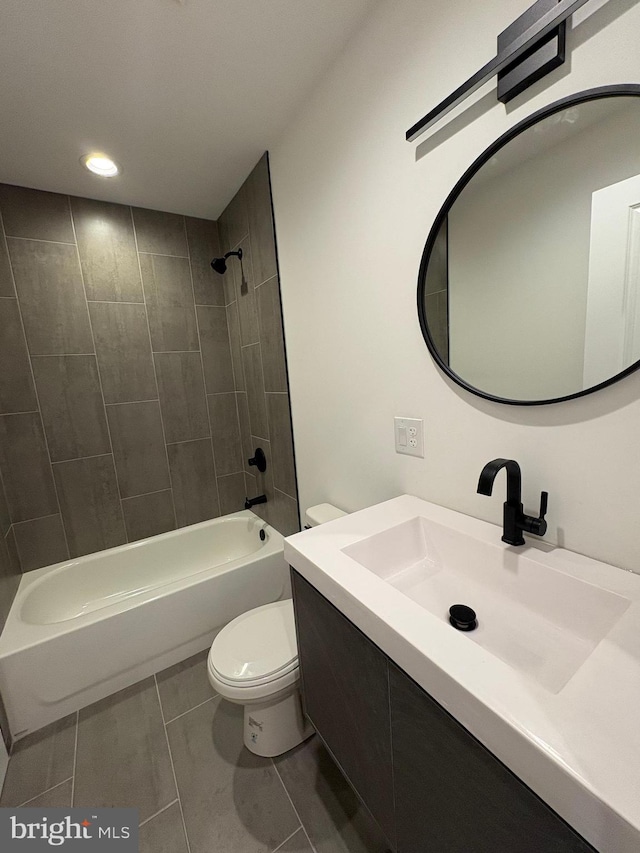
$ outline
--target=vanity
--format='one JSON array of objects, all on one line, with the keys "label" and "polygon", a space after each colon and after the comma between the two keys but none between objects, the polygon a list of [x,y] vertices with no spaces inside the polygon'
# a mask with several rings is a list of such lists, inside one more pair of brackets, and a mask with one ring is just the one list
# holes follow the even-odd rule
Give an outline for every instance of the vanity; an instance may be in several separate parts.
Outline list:
[{"label": "vanity", "polygon": [[[405,495],[285,539],[285,557],[291,566],[305,712],[396,853],[508,853],[587,853],[629,853],[640,850],[640,729],[637,710],[640,705],[640,576],[542,542],[531,542],[516,548],[501,541],[501,528],[414,497]],[[462,603],[477,611],[477,629],[465,633],[449,622],[449,606]]]}]

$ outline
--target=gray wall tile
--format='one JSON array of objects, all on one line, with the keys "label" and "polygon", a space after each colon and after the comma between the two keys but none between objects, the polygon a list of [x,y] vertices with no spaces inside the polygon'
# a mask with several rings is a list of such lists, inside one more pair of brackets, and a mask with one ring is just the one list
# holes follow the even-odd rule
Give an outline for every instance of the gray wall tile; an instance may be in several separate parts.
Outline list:
[{"label": "gray wall tile", "polygon": [[192,853],[210,853],[217,850],[226,853],[262,853],[273,850],[297,829],[299,822],[270,760],[256,756],[244,748],[242,742],[243,710],[240,706],[215,699],[168,724],[167,728],[188,836]]},{"label": "gray wall tile", "polygon": [[0,297],[15,297],[15,292],[7,248],[2,225],[2,220],[0,216]]},{"label": "gray wall tile", "polygon": [[266,395],[271,444],[274,486],[292,497],[296,497],[296,480],[295,475],[291,421],[289,406],[289,399],[287,394],[271,394]]},{"label": "gray wall tile", "polygon": [[8,238],[8,246],[23,317],[29,349],[32,355],[86,353],[93,353],[93,345],[76,246]]},{"label": "gray wall tile", "polygon": [[61,461],[87,456],[100,455],[111,451],[102,395],[95,356],[72,355],[36,357],[32,361],[48,446],[52,461]]},{"label": "gray wall tile", "polygon": [[210,649],[207,649],[157,674],[156,678],[165,721],[168,722],[202,704],[216,695],[209,682],[207,671],[207,660]]},{"label": "gray wall tile", "polygon": [[245,472],[250,473],[256,470],[248,465],[248,459],[252,457],[254,449],[249,416],[249,411],[247,397],[247,393],[237,393],[237,401],[240,429],[240,433],[243,463]]},{"label": "gray wall tile", "polygon": [[104,395],[105,403],[135,402],[157,398],[157,392],[145,309],[144,305],[105,303],[91,303],[89,307]]},{"label": "gray wall tile", "polygon": [[[12,605],[19,586],[22,573],[12,527],[6,534],[0,537],[0,632],[4,627],[5,622]],[[6,714],[0,700],[0,722],[3,727],[3,734],[5,742],[9,734],[9,728],[6,719]]]},{"label": "gray wall tile", "polygon": [[0,208],[7,236],[71,243],[75,242],[67,196],[10,185],[0,185]]},{"label": "gray wall tile", "polygon": [[246,182],[246,191],[249,228],[252,242],[255,280],[258,285],[277,274],[276,254],[269,175],[268,154],[265,153],[252,172]]},{"label": "gray wall tile", "polygon": [[300,530],[299,515],[299,510],[297,501],[275,488],[272,501],[270,502],[269,523],[285,536],[292,535]]},{"label": "gray wall tile", "polygon": [[243,466],[238,417],[235,392],[208,395],[209,418],[210,422],[216,471],[218,477],[241,471]]},{"label": "gray wall tile", "polygon": [[0,413],[7,413],[33,411],[38,408],[33,384],[25,339],[22,327],[17,299],[3,298],[0,302],[0,370]]},{"label": "gray wall tile", "polygon": [[13,528],[22,571],[26,572],[69,559],[68,550],[60,513],[42,518],[15,524]]},{"label": "gray wall tile", "polygon": [[1,475],[0,476],[0,537],[4,537],[6,533],[11,525],[11,520],[9,510],[7,503]]},{"label": "gray wall tile", "polygon": [[248,234],[249,226],[246,201],[246,182],[240,188],[220,217],[218,221],[220,226],[224,229],[224,236],[226,240],[226,245],[222,247],[225,252],[235,248],[242,239]]},{"label": "gray wall tile", "polygon": [[154,678],[150,678],[80,711],[79,718],[74,805],[91,807],[138,807],[140,823],[175,800],[177,796]]},{"label": "gray wall tile", "polygon": [[188,849],[184,829],[180,805],[175,803],[139,828],[139,853],[188,853]]},{"label": "gray wall tile", "polygon": [[284,347],[284,337],[281,313],[281,306],[278,279],[275,278],[256,289],[259,309],[260,337],[264,374],[265,391],[288,392],[288,386]]},{"label": "gray wall tile", "polygon": [[239,319],[238,315],[237,302],[233,301],[226,309],[227,320],[231,351],[232,366],[235,389],[239,391],[245,391],[245,384],[241,345]]},{"label": "gray wall tile", "polygon": [[166,440],[169,443],[208,437],[210,434],[201,359],[199,353],[185,352],[187,353],[160,353],[154,355]]},{"label": "gray wall tile", "polygon": [[18,522],[53,514],[59,511],[42,425],[39,413],[0,415],[0,467],[12,522]]},{"label": "gray wall tile", "polygon": [[188,252],[185,229],[184,219],[181,215],[140,208],[133,208],[133,214],[138,247],[138,252],[146,252],[154,254],[163,254],[188,257]]},{"label": "gray wall tile", "polygon": [[213,305],[225,305],[224,284],[224,277],[214,272],[210,265],[212,258],[221,256],[218,228],[216,221],[187,217],[185,219],[195,298],[196,304]]},{"label": "gray wall tile", "polygon": [[171,488],[159,405],[157,401],[112,405],[106,406],[120,492],[123,499]]},{"label": "gray wall tile", "polygon": [[174,501],[178,526],[181,527],[210,519],[220,515],[211,442],[210,439],[167,445],[174,496]]},{"label": "gray wall tile", "polygon": [[76,731],[76,713],[33,733],[16,743],[9,765],[0,803],[2,807],[18,806],[70,778],[73,774],[73,767]]},{"label": "gray wall tile", "polygon": [[184,258],[158,255],[140,254],[140,261],[153,351],[174,351],[199,350],[199,345],[189,261]]},{"label": "gray wall tile", "polygon": [[227,324],[226,309],[221,307],[197,306],[197,313],[200,341],[207,393],[214,393],[234,390],[235,386],[229,341],[229,334]]},{"label": "gray wall tile", "polygon": [[220,503],[220,507],[221,515],[225,515],[243,510],[246,493],[244,475],[242,472],[219,477],[217,481]]},{"label": "gray wall tile", "polygon": [[71,198],[71,206],[87,297],[91,300],[143,302],[143,296],[130,207],[84,198]]},{"label": "gray wall tile", "polygon": [[239,319],[241,344],[245,345],[259,342],[260,338],[256,300],[256,295],[254,291],[254,280],[251,256],[251,245],[248,238],[242,242],[244,255],[241,263],[234,263],[232,268],[225,275],[233,274],[234,287]]},{"label": "gray wall tile", "polygon": [[77,557],[126,543],[126,538],[112,455],[91,458],[53,464],[54,474],[71,557]]},{"label": "gray wall tile", "polygon": [[264,385],[260,344],[243,347],[242,352],[244,371],[247,389],[247,398],[252,434],[264,438],[269,438]]},{"label": "gray wall tile", "polygon": [[176,525],[172,494],[170,490],[167,490],[122,500],[122,505],[128,541],[131,542],[164,533],[174,529]]}]

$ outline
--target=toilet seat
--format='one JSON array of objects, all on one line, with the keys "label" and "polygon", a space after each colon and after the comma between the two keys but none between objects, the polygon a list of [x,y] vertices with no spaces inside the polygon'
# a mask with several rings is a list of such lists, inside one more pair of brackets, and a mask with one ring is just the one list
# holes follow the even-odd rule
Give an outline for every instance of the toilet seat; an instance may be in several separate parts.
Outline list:
[{"label": "toilet seat", "polygon": [[208,665],[210,674],[218,682],[235,690],[257,688],[276,682],[282,682],[282,687],[298,679],[298,655],[293,606],[291,599],[275,602],[256,608],[237,617],[221,630],[214,641],[209,654]]}]

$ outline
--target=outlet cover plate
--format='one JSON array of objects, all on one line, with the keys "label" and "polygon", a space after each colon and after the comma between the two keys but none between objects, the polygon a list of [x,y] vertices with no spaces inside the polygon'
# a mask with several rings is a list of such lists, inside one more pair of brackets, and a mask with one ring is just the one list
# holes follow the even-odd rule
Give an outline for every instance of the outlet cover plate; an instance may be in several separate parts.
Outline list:
[{"label": "outlet cover plate", "polygon": [[401,454],[424,458],[423,427],[423,419],[400,417],[394,417],[395,446],[396,452]]}]

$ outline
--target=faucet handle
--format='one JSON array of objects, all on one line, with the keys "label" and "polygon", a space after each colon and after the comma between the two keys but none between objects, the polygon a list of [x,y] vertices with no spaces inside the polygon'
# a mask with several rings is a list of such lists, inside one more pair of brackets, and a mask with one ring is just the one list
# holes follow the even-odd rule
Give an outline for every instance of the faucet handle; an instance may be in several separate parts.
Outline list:
[{"label": "faucet handle", "polygon": [[524,516],[522,529],[537,536],[544,536],[547,531],[547,523],[545,519],[548,505],[548,492],[542,490],[541,495],[539,517],[535,518],[528,516]]}]

